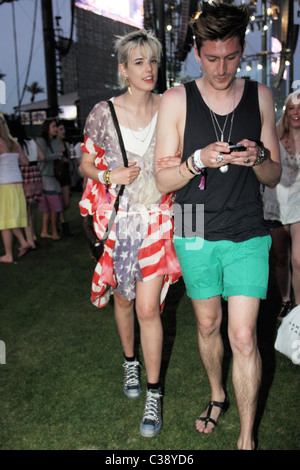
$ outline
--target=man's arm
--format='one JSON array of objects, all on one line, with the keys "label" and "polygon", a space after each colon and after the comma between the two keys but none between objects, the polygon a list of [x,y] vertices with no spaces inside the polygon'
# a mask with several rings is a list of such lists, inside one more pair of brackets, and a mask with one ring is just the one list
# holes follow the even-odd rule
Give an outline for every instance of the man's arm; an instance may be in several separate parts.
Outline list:
[{"label": "man's arm", "polygon": [[[174,155],[177,150],[183,151],[183,140],[185,124],[186,108],[186,94],[184,86],[178,86],[166,91],[163,96],[161,102],[158,115],[157,128],[157,134],[155,152],[155,162],[156,186],[161,193],[167,193],[178,190],[184,186],[199,173],[197,171],[192,173],[187,167],[185,162],[172,167],[168,155]],[[195,153],[198,150],[200,162],[195,157],[195,162],[199,169],[205,167],[218,168],[223,165],[231,162],[232,157],[229,152],[227,142],[214,142],[201,149],[195,149]],[[223,160],[220,164],[217,159],[218,155],[223,152]]]},{"label": "man's arm", "polygon": [[259,102],[261,113],[262,122],[261,141],[266,151],[268,157],[261,165],[253,166],[253,168],[259,181],[263,184],[272,188],[278,184],[281,174],[281,169],[279,143],[276,131],[276,121],[274,104],[271,90],[266,86],[259,84],[258,88],[259,98]]},{"label": "man's arm", "polygon": [[[156,131],[155,164],[156,186],[161,193],[168,193],[179,189],[186,185],[194,176],[186,169],[186,164],[180,164],[180,159],[177,166],[167,167],[168,155],[175,155],[178,150],[182,151],[183,141],[183,134],[184,120],[186,112],[186,105],[185,90],[183,86],[177,86],[166,91],[163,95],[159,109]],[[163,168],[165,162],[166,168]]]}]

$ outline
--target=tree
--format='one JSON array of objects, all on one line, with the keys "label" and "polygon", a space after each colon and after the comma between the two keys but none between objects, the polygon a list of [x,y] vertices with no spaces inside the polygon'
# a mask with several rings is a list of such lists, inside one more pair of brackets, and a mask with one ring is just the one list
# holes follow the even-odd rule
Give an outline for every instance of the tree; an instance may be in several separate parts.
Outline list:
[{"label": "tree", "polygon": [[33,81],[31,85],[27,86],[29,85],[26,86],[26,91],[27,91],[31,93],[31,102],[34,102],[35,98],[35,94],[36,95],[40,93],[44,93],[44,88],[40,87],[37,81]]}]

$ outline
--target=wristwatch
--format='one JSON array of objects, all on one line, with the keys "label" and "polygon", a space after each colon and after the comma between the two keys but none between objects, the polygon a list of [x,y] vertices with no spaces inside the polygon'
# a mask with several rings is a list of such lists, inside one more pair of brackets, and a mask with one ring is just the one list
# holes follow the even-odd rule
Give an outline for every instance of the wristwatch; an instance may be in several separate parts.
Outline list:
[{"label": "wristwatch", "polygon": [[256,166],[261,164],[266,160],[266,156],[265,151],[263,147],[260,147],[259,155],[258,156],[253,166]]}]

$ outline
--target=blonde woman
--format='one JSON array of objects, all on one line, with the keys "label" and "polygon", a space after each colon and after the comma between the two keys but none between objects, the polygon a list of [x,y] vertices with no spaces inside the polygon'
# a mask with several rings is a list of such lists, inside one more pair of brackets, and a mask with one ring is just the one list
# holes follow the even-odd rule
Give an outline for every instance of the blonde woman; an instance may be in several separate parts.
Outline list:
[{"label": "blonde woman", "polygon": [[1,263],[13,263],[13,234],[19,240],[20,244],[18,256],[21,257],[30,249],[30,245],[25,239],[21,229],[28,226],[26,202],[23,187],[23,181],[19,165],[25,166],[29,164],[28,160],[17,141],[11,136],[4,116],[0,113],[0,227],[5,253],[0,259]]},{"label": "blonde woman", "polygon": [[283,114],[277,124],[277,132],[280,143],[280,151],[282,170],[280,182],[274,189],[265,188],[263,197],[264,203],[264,213],[265,219],[271,221],[271,231],[273,252],[275,256],[275,268],[278,286],[282,301],[278,317],[280,321],[296,305],[300,304],[300,253],[299,249],[300,241],[300,94],[299,90],[288,96]]},{"label": "blonde woman", "polygon": [[[92,302],[98,307],[104,306],[113,291],[115,316],[124,354],[124,378],[123,391],[128,398],[137,398],[141,392],[139,373],[140,365],[134,350],[134,302],[140,329],[141,342],[147,377],[146,403],[140,429],[142,436],[155,436],[160,430],[162,425],[160,375],[163,333],[160,315],[160,306],[169,283],[178,279],[180,272],[172,241],[172,229],[171,196],[162,198],[155,185],[154,172],[154,152],[156,120],[161,97],[153,92],[157,79],[161,48],[159,41],[151,33],[141,30],[119,38],[115,44],[118,54],[120,87],[128,89],[122,94],[112,99],[120,126],[129,163],[128,168],[124,166],[119,144],[108,104],[104,101],[95,105],[86,122],[82,161],[80,168],[83,175],[89,178],[80,206],[82,215],[94,215],[94,226],[97,233],[102,236],[109,217],[104,209],[112,209],[120,185],[125,185],[115,225],[106,243],[104,253],[97,264],[92,283]],[[175,156],[169,159],[168,165],[179,164]],[[160,234],[157,238],[148,236],[152,229]],[[159,223],[164,217],[164,225]]]}]

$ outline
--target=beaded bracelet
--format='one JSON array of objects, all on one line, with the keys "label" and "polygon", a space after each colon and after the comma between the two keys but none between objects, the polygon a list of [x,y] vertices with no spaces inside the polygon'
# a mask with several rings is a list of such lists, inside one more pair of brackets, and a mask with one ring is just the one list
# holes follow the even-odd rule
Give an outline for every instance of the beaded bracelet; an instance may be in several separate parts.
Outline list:
[{"label": "beaded bracelet", "polygon": [[111,197],[109,193],[109,187],[111,183],[110,180],[110,176],[111,170],[107,170],[106,175],[106,195],[109,203],[111,201]]},{"label": "beaded bracelet", "polygon": [[106,185],[110,186],[109,185],[111,184],[110,180],[110,176],[111,170],[107,170],[106,175]]},{"label": "beaded bracelet", "polygon": [[263,163],[266,159],[265,151],[264,148],[260,147],[259,155],[258,156],[253,166],[257,166]]}]

